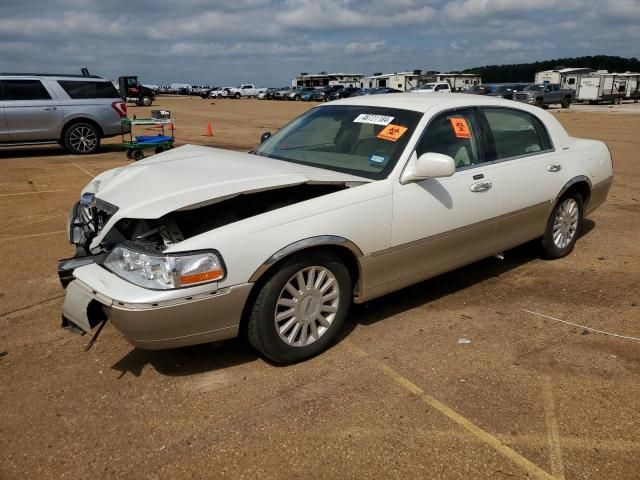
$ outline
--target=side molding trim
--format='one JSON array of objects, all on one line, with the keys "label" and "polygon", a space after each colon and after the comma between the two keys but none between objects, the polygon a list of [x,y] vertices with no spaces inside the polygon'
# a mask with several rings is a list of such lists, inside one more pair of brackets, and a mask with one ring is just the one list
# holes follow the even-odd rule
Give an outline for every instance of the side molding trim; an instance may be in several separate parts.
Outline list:
[{"label": "side molding trim", "polygon": [[308,248],[327,245],[342,246],[349,250],[358,258],[362,257],[363,253],[358,246],[349,240],[339,236],[329,235],[323,235],[300,240],[286,246],[275,253],[264,262],[253,274],[250,278],[249,282],[255,282],[278,261],[294,253]]}]

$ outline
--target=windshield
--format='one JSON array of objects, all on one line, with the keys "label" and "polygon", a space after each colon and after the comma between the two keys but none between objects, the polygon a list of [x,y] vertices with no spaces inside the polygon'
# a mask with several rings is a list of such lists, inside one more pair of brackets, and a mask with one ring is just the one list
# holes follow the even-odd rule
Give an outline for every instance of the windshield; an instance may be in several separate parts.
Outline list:
[{"label": "windshield", "polygon": [[406,110],[360,106],[327,106],[313,109],[302,115],[276,133],[251,152],[260,156],[332,170],[377,180],[387,177],[399,158],[421,117],[420,113]]},{"label": "windshield", "polygon": [[544,86],[542,85],[529,85],[523,90],[526,91],[542,91],[544,90]]},{"label": "windshield", "polygon": [[426,90],[433,90],[435,86],[436,85],[432,83],[430,84],[424,84],[420,86],[417,87],[417,89]]}]

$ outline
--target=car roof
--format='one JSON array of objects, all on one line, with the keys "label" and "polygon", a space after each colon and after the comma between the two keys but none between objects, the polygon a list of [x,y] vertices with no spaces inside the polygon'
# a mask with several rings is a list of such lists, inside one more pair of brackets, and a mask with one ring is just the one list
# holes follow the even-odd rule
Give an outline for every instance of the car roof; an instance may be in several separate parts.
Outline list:
[{"label": "car roof", "polygon": [[459,108],[471,106],[478,106],[482,105],[487,106],[495,105],[500,106],[508,106],[528,110],[524,105],[513,101],[497,98],[488,98],[460,93],[393,93],[374,96],[369,96],[351,97],[331,102],[331,105],[354,105],[369,106],[387,108],[397,108],[424,113],[434,108],[438,109],[445,108]]},{"label": "car roof", "polygon": [[39,77],[55,78],[66,79],[76,79],[99,80],[105,80],[104,78],[96,75],[86,75],[64,74],[42,73],[0,73],[0,77],[30,77],[28,78]]}]

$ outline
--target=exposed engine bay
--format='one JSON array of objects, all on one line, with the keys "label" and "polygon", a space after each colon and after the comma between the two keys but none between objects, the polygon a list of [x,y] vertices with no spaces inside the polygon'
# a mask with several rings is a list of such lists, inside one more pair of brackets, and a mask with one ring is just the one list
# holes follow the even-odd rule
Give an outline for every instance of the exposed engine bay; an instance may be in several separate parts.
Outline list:
[{"label": "exposed engine bay", "polygon": [[[116,244],[127,241],[134,242],[145,250],[162,251],[186,239],[214,229],[264,213],[349,188],[345,183],[318,184],[307,183],[298,185],[246,194],[241,194],[222,201],[192,208],[174,211],[157,219],[121,219],[109,230],[100,246],[101,252],[92,251],[93,254],[110,251]],[[78,256],[90,254],[89,249],[91,242],[104,226],[117,208],[96,199],[93,203],[81,200],[75,207],[75,215],[70,227],[70,241],[78,246]]]}]

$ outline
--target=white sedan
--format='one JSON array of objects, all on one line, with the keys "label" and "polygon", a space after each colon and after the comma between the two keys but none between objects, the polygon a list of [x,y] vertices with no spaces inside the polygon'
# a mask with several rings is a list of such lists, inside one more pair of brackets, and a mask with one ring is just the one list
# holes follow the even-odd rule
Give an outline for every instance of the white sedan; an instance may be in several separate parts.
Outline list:
[{"label": "white sedan", "polygon": [[59,273],[66,290],[62,324],[89,333],[109,320],[138,348],[161,349],[227,339],[243,333],[259,352],[278,363],[301,361],[328,348],[345,323],[351,302],[361,303],[538,238],[543,255],[554,259],[569,254],[579,237],[583,217],[604,203],[613,179],[610,153],[604,142],[572,138],[551,114],[535,107],[504,100],[459,94],[437,95],[398,94],[360,97],[327,103],[307,111],[247,153],[187,145],[102,174],[85,187],[69,218],[69,240],[78,247],[76,257],[59,262]]}]

